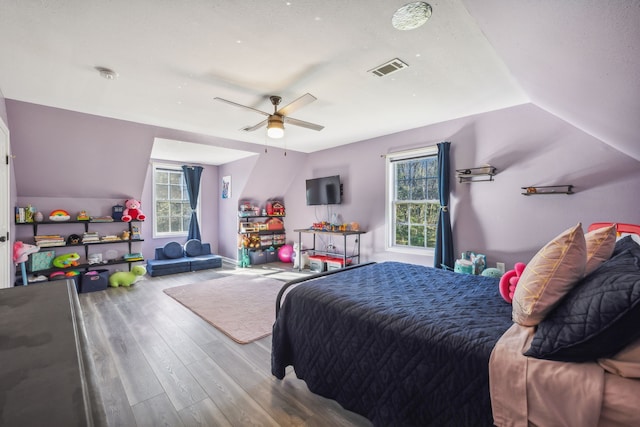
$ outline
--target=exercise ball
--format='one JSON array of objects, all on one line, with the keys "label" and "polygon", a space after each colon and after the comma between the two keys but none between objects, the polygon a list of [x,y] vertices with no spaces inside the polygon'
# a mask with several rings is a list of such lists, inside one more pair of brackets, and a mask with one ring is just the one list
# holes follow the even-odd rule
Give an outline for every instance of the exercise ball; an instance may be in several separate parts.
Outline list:
[{"label": "exercise ball", "polygon": [[278,257],[281,262],[290,263],[292,262],[293,252],[293,246],[288,244],[281,246],[278,251]]}]

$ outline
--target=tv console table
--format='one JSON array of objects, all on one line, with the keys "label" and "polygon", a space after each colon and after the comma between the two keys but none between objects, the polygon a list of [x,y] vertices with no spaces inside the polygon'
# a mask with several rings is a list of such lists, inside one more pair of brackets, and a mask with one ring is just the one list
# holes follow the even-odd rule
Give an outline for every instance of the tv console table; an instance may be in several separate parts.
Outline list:
[{"label": "tv console table", "polygon": [[[298,233],[298,246],[302,251],[302,234],[304,233],[313,235],[313,246],[304,250],[308,251],[312,251],[317,254],[332,256],[342,258],[343,262],[343,266],[347,266],[347,261],[357,259],[357,263],[360,263],[360,235],[366,233],[366,231],[327,231],[311,229],[297,229],[293,231]],[[316,249],[316,235],[326,235],[343,236],[343,254],[326,251],[321,251]],[[347,246],[347,238],[350,236],[356,236],[356,252],[352,255],[348,256],[346,252]],[[298,266],[298,271],[302,271],[303,265],[299,261]]]}]

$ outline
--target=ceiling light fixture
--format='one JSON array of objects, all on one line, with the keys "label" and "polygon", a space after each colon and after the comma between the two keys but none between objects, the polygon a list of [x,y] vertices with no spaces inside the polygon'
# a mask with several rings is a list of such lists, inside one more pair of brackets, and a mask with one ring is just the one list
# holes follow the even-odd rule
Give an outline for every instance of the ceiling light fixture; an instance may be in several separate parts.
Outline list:
[{"label": "ceiling light fixture", "polygon": [[284,134],[284,127],[283,120],[282,116],[277,115],[273,115],[269,116],[267,128],[267,133],[268,137],[275,139],[283,138]]},{"label": "ceiling light fixture", "polygon": [[100,76],[104,78],[109,80],[113,80],[117,78],[118,74],[114,71],[108,68],[97,66],[95,68],[100,74]]},{"label": "ceiling light fixture", "polygon": [[432,16],[432,6],[425,2],[413,2],[407,4],[396,10],[392,18],[392,23],[393,27],[399,30],[411,30],[421,26]]}]

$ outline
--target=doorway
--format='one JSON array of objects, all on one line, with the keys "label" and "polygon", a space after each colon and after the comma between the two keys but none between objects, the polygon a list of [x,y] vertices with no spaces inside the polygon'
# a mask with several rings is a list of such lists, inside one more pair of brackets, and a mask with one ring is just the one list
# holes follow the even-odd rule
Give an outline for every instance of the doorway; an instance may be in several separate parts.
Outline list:
[{"label": "doorway", "polygon": [[9,158],[10,158],[9,131],[3,120],[0,118],[0,216],[0,288],[11,287],[9,267],[13,265],[12,258],[12,246],[9,237],[10,224],[9,222],[10,214],[9,216],[10,209],[9,205],[10,199],[10,185]]}]

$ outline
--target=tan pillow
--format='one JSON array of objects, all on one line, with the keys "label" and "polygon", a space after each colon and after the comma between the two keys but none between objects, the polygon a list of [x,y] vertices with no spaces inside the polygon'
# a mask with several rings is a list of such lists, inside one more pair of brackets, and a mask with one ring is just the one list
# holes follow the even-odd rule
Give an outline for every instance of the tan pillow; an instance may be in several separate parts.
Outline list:
[{"label": "tan pillow", "polygon": [[607,371],[620,376],[630,378],[640,378],[640,340],[636,340],[635,342],[629,345],[624,349],[610,358],[604,359],[598,359],[598,363]]},{"label": "tan pillow", "polygon": [[541,249],[527,265],[519,281],[513,297],[513,307],[512,314],[514,322],[524,326],[534,326],[541,322],[544,318],[569,291],[576,282],[583,277],[586,263],[586,244],[581,222],[560,234]]},{"label": "tan pillow", "polygon": [[585,276],[589,274],[610,258],[615,247],[616,239],[616,225],[614,224],[607,227],[599,228],[585,234],[587,255],[585,271]]}]

